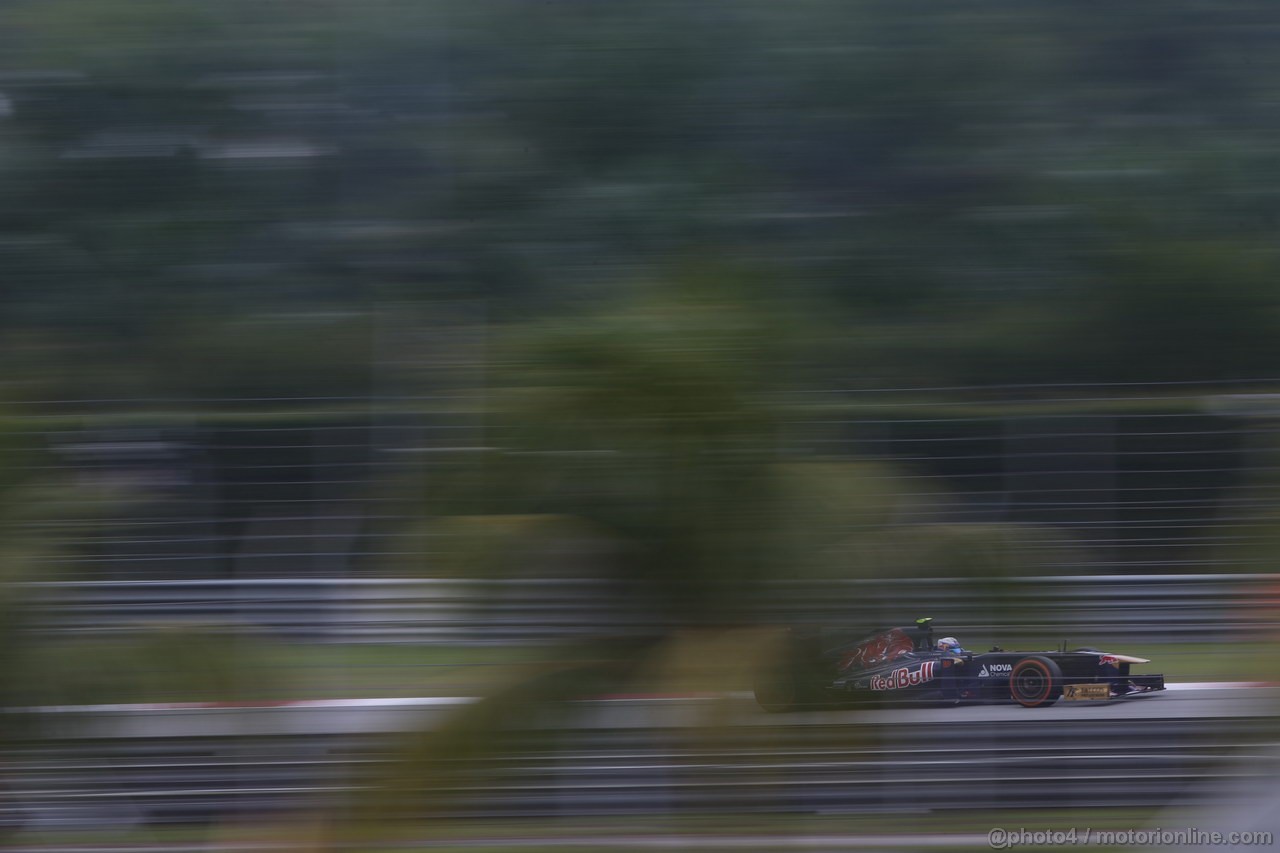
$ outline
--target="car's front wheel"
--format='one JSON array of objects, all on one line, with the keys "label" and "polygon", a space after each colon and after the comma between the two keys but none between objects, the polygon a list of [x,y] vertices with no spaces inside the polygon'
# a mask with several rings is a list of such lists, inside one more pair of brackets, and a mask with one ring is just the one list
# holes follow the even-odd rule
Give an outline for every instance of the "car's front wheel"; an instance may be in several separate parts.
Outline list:
[{"label": "car's front wheel", "polygon": [[1042,707],[1052,705],[1061,696],[1063,676],[1060,667],[1051,659],[1039,655],[1022,659],[1015,664],[1010,675],[1010,692],[1013,699],[1025,707]]}]

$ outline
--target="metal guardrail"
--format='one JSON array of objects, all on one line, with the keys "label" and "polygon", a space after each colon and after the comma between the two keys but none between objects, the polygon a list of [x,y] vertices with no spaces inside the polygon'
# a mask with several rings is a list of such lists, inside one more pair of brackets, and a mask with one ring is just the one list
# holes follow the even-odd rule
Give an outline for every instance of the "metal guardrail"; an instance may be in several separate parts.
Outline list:
[{"label": "metal guardrail", "polygon": [[846,581],[779,584],[770,612],[782,621],[869,626],[899,624],[918,615],[931,616],[950,633],[982,634],[993,629],[1041,634],[1051,631],[1081,645],[1116,639],[1201,639],[1219,637],[1230,631],[1272,631],[1280,606],[1280,574],[1178,574],[1174,575],[1142,575],[1032,576],[982,580],[941,578],[886,581]]},{"label": "metal guardrail", "polygon": [[245,626],[288,638],[344,642],[484,644],[537,641],[639,626],[639,618],[617,613],[603,584],[571,580],[506,581],[502,582],[440,579],[331,578],[55,583],[27,584],[36,628],[63,633],[91,634],[127,631],[142,623],[191,622]]},{"label": "metal guardrail", "polygon": [[[483,644],[532,642],[654,628],[654,618],[627,607],[627,600],[607,583],[576,579],[484,581],[440,579],[318,578],[173,581],[121,581],[27,584],[37,628],[46,631],[89,635],[129,631],[141,623],[188,621],[240,625],[291,638],[335,642]],[[1199,574],[1146,576],[1114,575],[1030,577],[984,580],[942,578],[792,582],[774,584],[760,608],[761,620],[873,628],[929,615],[950,632],[981,636],[992,628],[1064,632],[1081,644],[1131,637],[1202,638],[1232,630],[1270,630],[1280,605],[1280,574]]]},{"label": "metal guardrail", "polygon": [[[513,731],[501,735],[490,757],[468,765],[465,781],[423,789],[421,798],[437,816],[484,817],[647,815],[689,812],[917,812],[926,810],[1103,806],[1161,806],[1194,792],[1203,802],[1214,795],[1206,783],[1227,779],[1272,778],[1275,768],[1262,757],[1241,761],[1252,746],[1274,741],[1274,724],[1267,718],[1232,718],[1228,738],[1219,719],[1092,720],[1029,715],[1018,722],[945,720],[897,726],[859,724],[856,719],[830,725],[765,724],[675,736],[652,728],[564,729],[551,738]],[[100,828],[209,821],[224,816],[327,808],[376,783],[379,770],[396,757],[394,742],[377,736],[299,736],[244,738],[189,737],[44,744],[23,750],[7,760],[9,819],[39,829]]]}]

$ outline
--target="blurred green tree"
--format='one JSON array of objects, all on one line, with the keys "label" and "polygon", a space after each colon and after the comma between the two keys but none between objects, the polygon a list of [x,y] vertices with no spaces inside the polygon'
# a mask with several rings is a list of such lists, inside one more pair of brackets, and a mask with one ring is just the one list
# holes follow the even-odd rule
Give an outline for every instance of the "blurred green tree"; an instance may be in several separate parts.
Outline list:
[{"label": "blurred green tree", "polygon": [[789,331],[763,304],[695,283],[679,289],[522,328],[507,345],[499,347],[485,443],[495,449],[479,459],[459,489],[435,487],[453,507],[468,507],[467,515],[532,513],[573,518],[615,542],[619,572],[663,619],[697,623],[738,620],[758,580],[771,575],[778,563],[783,487],[780,382],[790,368]]},{"label": "blurred green tree", "polygon": [[[823,298],[858,350],[827,353],[834,376],[874,362],[883,381],[924,384],[1074,378],[1128,379],[1153,362],[1107,348],[1091,361],[1073,347],[1089,312],[1109,303],[1119,325],[1176,301],[1204,318],[1164,373],[1214,361],[1250,312],[1165,288],[1124,287],[1147,274],[1095,264],[1120,241],[1151,241],[1133,222],[1156,219],[1167,236],[1263,246],[1280,214],[1269,93],[1280,72],[1265,0],[1212,4],[1182,0],[1136,11],[1096,5],[1071,15],[1047,0],[946,8],[884,0],[611,4],[371,0],[362,4],[85,0],[15,0],[0,7],[9,63],[1,76],[0,253],[11,273],[1,296],[3,328],[37,335],[50,392],[91,395],[78,369],[86,347],[139,390],[181,387],[181,374],[148,375],[151,342],[199,324],[243,330],[246,315],[368,310],[379,299],[486,298],[495,317],[530,317],[656,274],[674,255],[715,250],[782,270],[789,292]],[[204,383],[235,389],[244,374],[215,360]],[[1092,275],[1117,279],[1117,287],[1080,287]],[[1255,358],[1222,369],[1262,372]],[[263,357],[294,360],[293,344]],[[5,366],[26,370],[30,358],[11,357]],[[1105,221],[1095,211],[1134,211]]]}]

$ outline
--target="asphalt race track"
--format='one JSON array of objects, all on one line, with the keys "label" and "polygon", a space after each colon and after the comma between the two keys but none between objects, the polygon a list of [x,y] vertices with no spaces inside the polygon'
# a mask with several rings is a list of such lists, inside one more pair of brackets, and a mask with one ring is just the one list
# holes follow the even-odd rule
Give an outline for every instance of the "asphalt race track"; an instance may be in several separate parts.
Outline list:
[{"label": "asphalt race track", "polygon": [[[1051,707],[1028,709],[1012,703],[950,706],[900,704],[873,709],[857,708],[819,709],[773,714],[760,710],[749,693],[674,697],[606,697],[573,703],[568,724],[561,714],[548,719],[544,725],[598,728],[667,728],[706,724],[706,715],[713,714],[718,725],[803,725],[1013,722],[1047,720],[1186,720],[1206,718],[1265,717],[1280,711],[1280,685],[1220,682],[1171,684],[1168,690],[1104,702],[1059,702]],[[248,705],[186,703],[138,705],[75,706],[44,709],[58,735],[75,739],[240,736],[368,734],[422,729],[476,701],[468,697],[431,697],[427,698],[327,700]]]},{"label": "asphalt race track", "polygon": [[804,711],[764,716],[797,724],[827,724],[845,721],[851,722],[898,723],[952,721],[957,723],[976,722],[1023,722],[1042,715],[1062,720],[1153,720],[1267,716],[1280,710],[1280,686],[1261,684],[1219,682],[1172,684],[1165,690],[1102,702],[1059,702],[1047,708],[1027,708],[1011,703],[940,707],[935,704],[919,706],[906,705],[869,711],[865,710]]},{"label": "asphalt race track", "polygon": [[[905,803],[928,803],[930,808],[1003,809],[1101,805],[1168,806],[1190,797],[1202,805],[1254,778],[1271,776],[1280,688],[1264,685],[1182,684],[1160,693],[1102,703],[1072,702],[1032,710],[1015,705],[818,710],[779,714],[763,713],[749,695],[604,698],[575,702],[526,721],[525,729],[501,734],[493,760],[463,793],[449,793],[452,813],[462,817],[606,816],[707,812],[856,813],[899,808]],[[399,734],[431,727],[449,715],[467,712],[471,699],[423,699],[300,702],[266,706],[160,705],[45,709],[59,736],[25,749],[7,765],[16,809],[38,829],[205,822],[221,815],[326,807],[364,785],[377,767],[396,760]]]}]

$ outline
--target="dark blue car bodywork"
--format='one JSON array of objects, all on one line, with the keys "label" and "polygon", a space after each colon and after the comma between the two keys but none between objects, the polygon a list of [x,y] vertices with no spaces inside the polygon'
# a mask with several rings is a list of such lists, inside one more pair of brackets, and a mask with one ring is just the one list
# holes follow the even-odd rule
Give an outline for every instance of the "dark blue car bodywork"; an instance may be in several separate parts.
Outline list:
[{"label": "dark blue car bodywork", "polygon": [[760,706],[771,711],[872,700],[905,700],[959,702],[1016,702],[1027,707],[1048,706],[1059,700],[1103,700],[1164,690],[1163,675],[1130,673],[1131,665],[1146,660],[1090,648],[1036,652],[1018,652],[994,648],[987,652],[945,651],[935,648],[931,620],[923,619],[911,626],[878,630],[848,642],[825,640],[818,632],[787,631],[779,654],[757,672],[755,695]]}]

